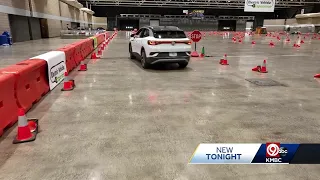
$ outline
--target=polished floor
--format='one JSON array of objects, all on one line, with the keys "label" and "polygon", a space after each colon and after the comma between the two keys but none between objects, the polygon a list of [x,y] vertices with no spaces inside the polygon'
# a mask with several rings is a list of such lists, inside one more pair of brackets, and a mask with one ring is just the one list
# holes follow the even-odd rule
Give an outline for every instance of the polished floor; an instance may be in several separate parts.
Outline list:
[{"label": "polished floor", "polygon": [[[142,69],[138,61],[128,59],[128,41],[125,33],[120,32],[104,52],[102,60],[89,60],[88,71],[84,72],[75,71],[71,74],[75,79],[77,87],[71,92],[61,92],[59,86],[49,94],[28,113],[28,117],[39,118],[41,131],[34,142],[16,145],[11,144],[17,129],[12,127],[0,140],[0,180],[7,180],[52,180],[70,179],[85,180],[115,179],[140,180],[160,179],[165,180],[258,180],[282,179],[295,180],[318,180],[320,176],[320,165],[188,165],[188,160],[199,143],[263,143],[270,141],[301,143],[314,143],[319,142],[320,117],[318,107],[320,100],[320,82],[312,77],[316,73],[320,73],[320,65],[319,56],[320,40],[308,40],[298,49],[292,48],[293,41],[289,44],[277,41],[274,48],[269,48],[270,37],[254,36],[257,44],[252,46],[250,37],[245,38],[245,42],[241,44],[231,42],[230,37],[225,39],[221,36],[206,36],[198,45],[199,49],[204,46],[207,54],[214,57],[194,58],[186,69],[178,69],[176,65],[161,65],[149,70]],[[285,85],[267,87],[257,86],[245,80],[249,78],[265,79],[269,78]],[[261,63],[267,58],[269,74],[260,74],[250,70],[255,66]],[[217,63],[224,53],[228,54],[229,66],[222,66]],[[0,64],[8,63],[1,59]]]},{"label": "polished floor", "polygon": [[79,41],[79,39],[65,39],[55,38],[52,38],[48,39],[42,39],[25,42],[22,42],[14,43],[14,46],[0,46],[0,68],[3,67],[20,62],[21,61],[29,58],[34,57],[47,52],[49,51],[53,51],[63,47],[68,44],[70,44],[74,42]]}]

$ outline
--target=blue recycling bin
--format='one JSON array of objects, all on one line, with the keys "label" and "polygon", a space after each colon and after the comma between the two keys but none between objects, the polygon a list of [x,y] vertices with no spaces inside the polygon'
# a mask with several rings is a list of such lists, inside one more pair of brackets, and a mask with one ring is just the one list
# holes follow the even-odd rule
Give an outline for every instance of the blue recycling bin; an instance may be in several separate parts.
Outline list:
[{"label": "blue recycling bin", "polygon": [[7,38],[7,43],[6,44],[12,45],[12,37],[11,37],[9,32],[5,31],[4,31],[2,35],[6,36]]},{"label": "blue recycling bin", "polygon": [[0,46],[4,44],[8,44],[7,38],[8,37],[4,35],[0,35]]}]

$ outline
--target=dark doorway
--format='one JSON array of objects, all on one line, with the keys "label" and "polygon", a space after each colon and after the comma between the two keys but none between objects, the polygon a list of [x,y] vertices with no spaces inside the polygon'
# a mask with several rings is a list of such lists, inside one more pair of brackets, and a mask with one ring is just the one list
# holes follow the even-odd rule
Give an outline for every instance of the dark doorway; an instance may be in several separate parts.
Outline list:
[{"label": "dark doorway", "polygon": [[48,24],[47,19],[40,19],[41,34],[41,37],[44,38],[49,38]]},{"label": "dark doorway", "polygon": [[118,20],[119,30],[128,30],[139,29],[139,19],[121,19],[119,18]]},{"label": "dark doorway", "polygon": [[34,40],[40,39],[42,38],[41,34],[40,21],[38,18],[29,17],[30,28],[31,34],[31,39]]},{"label": "dark doorway", "polygon": [[13,15],[9,14],[9,21],[12,37],[13,42],[20,42],[27,41],[31,39],[30,34],[29,28],[28,17],[23,16]]},{"label": "dark doorway", "polygon": [[236,29],[236,20],[219,20],[218,23],[218,30],[221,31],[235,31]]}]

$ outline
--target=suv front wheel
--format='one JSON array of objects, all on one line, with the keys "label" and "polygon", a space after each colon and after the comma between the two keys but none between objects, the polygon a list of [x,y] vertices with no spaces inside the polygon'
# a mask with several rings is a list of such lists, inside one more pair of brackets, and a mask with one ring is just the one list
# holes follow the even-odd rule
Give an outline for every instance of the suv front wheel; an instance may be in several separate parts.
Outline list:
[{"label": "suv front wheel", "polygon": [[144,69],[148,69],[150,66],[150,65],[147,61],[146,55],[144,50],[142,48],[141,53],[141,64]]},{"label": "suv front wheel", "polygon": [[132,52],[132,47],[130,43],[129,45],[129,51],[130,59],[135,59],[135,57]]}]

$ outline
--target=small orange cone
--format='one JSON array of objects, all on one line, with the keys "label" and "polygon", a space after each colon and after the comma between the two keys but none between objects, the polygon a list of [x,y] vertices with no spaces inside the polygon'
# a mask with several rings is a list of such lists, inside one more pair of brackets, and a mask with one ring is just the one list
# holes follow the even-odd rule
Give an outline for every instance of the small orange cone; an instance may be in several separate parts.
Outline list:
[{"label": "small orange cone", "polygon": [[299,44],[295,43],[294,43],[293,47],[299,48],[301,46]]},{"label": "small orange cone", "polygon": [[61,91],[70,91],[74,89],[75,85],[74,80],[69,80],[68,76],[68,72],[65,72],[64,77],[65,75],[64,80],[63,89],[62,87]]},{"label": "small orange cone", "polygon": [[26,118],[24,109],[20,108],[18,111],[18,128],[17,135],[13,141],[13,144],[28,142],[33,141],[36,139],[36,136],[38,132],[38,120],[36,119],[29,119],[29,120]]},{"label": "small orange cone", "polygon": [[275,45],[273,41],[271,40],[269,44],[270,47],[274,47]]},{"label": "small orange cone", "polygon": [[264,59],[263,64],[260,71],[262,73],[268,73],[266,65],[266,59],[265,61]]},{"label": "small orange cone", "polygon": [[253,68],[252,67],[252,71],[254,71],[259,72],[261,68],[261,66],[257,66]]},{"label": "small orange cone", "polygon": [[254,45],[257,43],[254,41],[253,40],[251,44]]},{"label": "small orange cone", "polygon": [[98,54],[98,55],[102,55],[102,51],[99,47]]},{"label": "small orange cone", "polygon": [[315,76],[314,74],[314,78],[320,78],[320,74],[316,74]]},{"label": "small orange cone", "polygon": [[79,71],[87,71],[87,64],[84,63],[84,61],[81,61],[80,67]]},{"label": "small orange cone", "polygon": [[228,62],[227,58],[227,54],[226,53],[222,59],[220,59],[220,64],[223,65],[229,65]]},{"label": "small orange cone", "polygon": [[91,55],[91,59],[98,59],[101,58],[97,56],[95,52],[94,51]]}]

